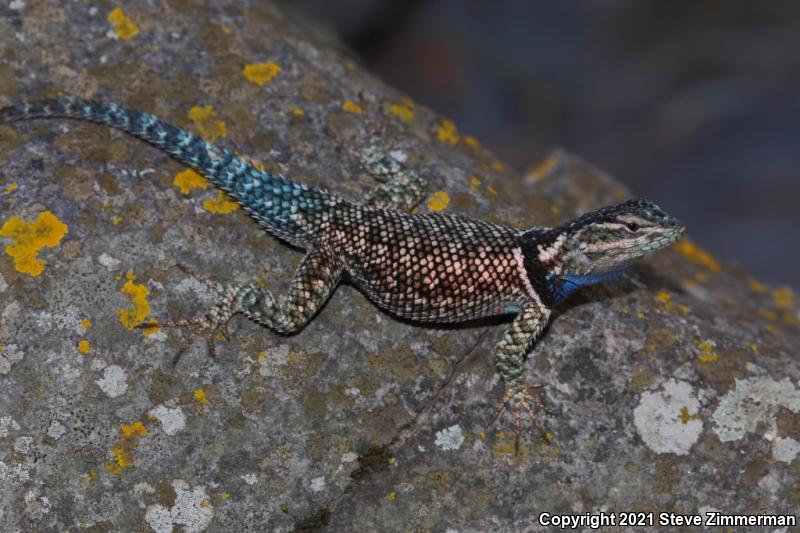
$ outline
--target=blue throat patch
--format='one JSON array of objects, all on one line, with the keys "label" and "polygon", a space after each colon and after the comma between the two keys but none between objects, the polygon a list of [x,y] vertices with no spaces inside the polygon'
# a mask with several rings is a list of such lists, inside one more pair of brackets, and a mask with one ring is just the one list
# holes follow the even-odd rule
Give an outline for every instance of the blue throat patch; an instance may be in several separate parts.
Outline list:
[{"label": "blue throat patch", "polygon": [[596,284],[610,282],[619,278],[625,271],[625,269],[618,270],[600,274],[593,274],[584,276],[576,275],[569,275],[558,277],[552,273],[547,274],[546,279],[552,290],[557,301],[561,302],[575,291],[583,287]]}]

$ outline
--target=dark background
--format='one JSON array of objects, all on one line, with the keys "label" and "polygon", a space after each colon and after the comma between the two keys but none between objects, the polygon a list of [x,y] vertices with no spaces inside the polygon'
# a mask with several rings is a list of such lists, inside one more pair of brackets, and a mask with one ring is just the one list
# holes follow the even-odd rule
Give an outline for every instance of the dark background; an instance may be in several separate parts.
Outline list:
[{"label": "dark background", "polygon": [[800,178],[800,1],[671,0],[667,2],[626,0],[588,2],[584,0],[533,1],[529,0],[468,1],[447,0],[285,0],[284,7],[321,31],[332,33],[372,70],[416,100],[453,119],[462,133],[470,134],[522,172],[554,146],[561,146],[588,159],[626,183],[637,194],[651,199],[685,222],[693,239],[719,257],[738,262],[763,281],[800,287]]}]

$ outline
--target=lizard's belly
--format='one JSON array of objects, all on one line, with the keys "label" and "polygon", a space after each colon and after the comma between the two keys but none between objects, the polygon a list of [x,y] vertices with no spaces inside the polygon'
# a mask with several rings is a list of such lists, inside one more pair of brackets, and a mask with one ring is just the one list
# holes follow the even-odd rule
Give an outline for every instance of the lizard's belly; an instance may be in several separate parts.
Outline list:
[{"label": "lizard's belly", "polygon": [[446,322],[455,322],[517,311],[522,300],[509,265],[503,266],[503,260],[485,264],[480,260],[425,257],[410,261],[380,261],[373,264],[358,265],[350,270],[351,276],[357,286],[376,304],[394,314],[412,320]]}]

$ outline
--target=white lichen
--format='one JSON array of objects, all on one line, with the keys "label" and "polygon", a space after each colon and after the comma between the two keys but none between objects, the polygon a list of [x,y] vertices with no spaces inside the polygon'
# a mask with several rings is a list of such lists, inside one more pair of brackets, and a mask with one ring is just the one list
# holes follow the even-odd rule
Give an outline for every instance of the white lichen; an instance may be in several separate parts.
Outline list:
[{"label": "white lichen", "polygon": [[460,425],[454,425],[436,432],[435,444],[442,450],[456,450],[460,448],[465,440]]},{"label": "white lichen", "polygon": [[158,405],[147,413],[156,418],[159,422],[164,433],[170,436],[174,435],[185,428],[186,424],[186,419],[180,407],[170,408],[163,405]]},{"label": "white lichen", "polygon": [[4,375],[9,373],[15,363],[22,360],[24,356],[24,352],[15,344],[11,344],[4,347],[0,353],[0,374]]},{"label": "white lichen", "polygon": [[678,455],[686,455],[699,438],[703,428],[703,424],[696,414],[700,407],[694,391],[689,383],[672,379],[665,383],[660,391],[646,391],[642,393],[639,404],[634,410],[634,423],[639,435],[647,446],[657,453],[674,453]]},{"label": "white lichen", "polygon": [[790,437],[777,437],[773,440],[772,447],[772,455],[775,460],[784,462],[788,464],[793,462],[800,452],[800,443],[796,440]]},{"label": "white lichen", "polygon": [[188,533],[195,533],[203,531],[209,526],[214,515],[214,509],[204,487],[200,486],[190,488],[187,482],[181,479],[177,479],[172,482],[175,493],[175,501],[173,506],[169,508],[159,504],[149,505],[145,513],[145,520],[156,533],[169,533],[175,530],[175,526],[182,526],[181,531]]},{"label": "white lichen", "polygon": [[95,382],[108,397],[113,398],[119,397],[127,391],[128,387],[125,370],[121,367],[117,365],[108,365],[103,370],[103,377],[95,381]]},{"label": "white lichen", "polygon": [[744,379],[736,379],[735,388],[720,399],[719,404],[712,416],[715,423],[715,431],[721,441],[726,442],[740,439],[747,433],[755,433],[760,425],[767,430],[762,436],[771,440],[775,437],[777,430],[776,413],[781,406],[796,413],[800,412],[800,390],[787,378],[777,382],[768,376],[757,376]]},{"label": "white lichen", "polygon": [[326,485],[324,476],[319,476],[311,480],[310,487],[313,492],[318,492],[323,491]]}]

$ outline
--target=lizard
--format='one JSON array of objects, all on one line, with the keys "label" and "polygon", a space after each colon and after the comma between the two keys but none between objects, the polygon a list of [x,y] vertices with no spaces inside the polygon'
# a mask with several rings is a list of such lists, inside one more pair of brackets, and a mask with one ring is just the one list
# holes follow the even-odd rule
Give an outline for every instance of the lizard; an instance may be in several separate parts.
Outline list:
[{"label": "lizard", "polygon": [[153,115],[110,102],[65,96],[56,99],[25,101],[0,109],[0,123],[49,118],[67,118],[104,124],[150,143],[195,170],[229,195],[271,235],[307,252],[283,297],[276,298],[269,290],[253,285],[237,286],[215,282],[185,266],[181,268],[207,285],[217,296],[211,309],[195,319],[143,323],[138,326],[190,328],[173,360],[173,364],[201,336],[206,338],[208,354],[213,357],[215,334],[227,335],[228,321],[239,313],[281,334],[294,334],[303,328],[317,313],[341,281],[348,281],[380,308],[398,318],[420,323],[455,323],[497,315],[514,315],[513,320],[494,349],[494,362],[504,385],[503,395],[493,411],[491,424],[511,405],[518,439],[524,409],[544,439],[549,439],[538,412],[555,413],[542,399],[543,383],[529,383],[523,369],[528,354],[542,334],[556,306],[579,288],[616,279],[635,261],[672,244],[681,237],[685,226],[649,200],[635,199],[593,210],[556,227],[520,229],[451,214],[410,212],[425,194],[425,181],[414,172],[399,172],[399,162],[385,155],[374,160],[383,183],[362,202],[352,201],[331,192],[268,172],[182,128],[167,123]]}]

